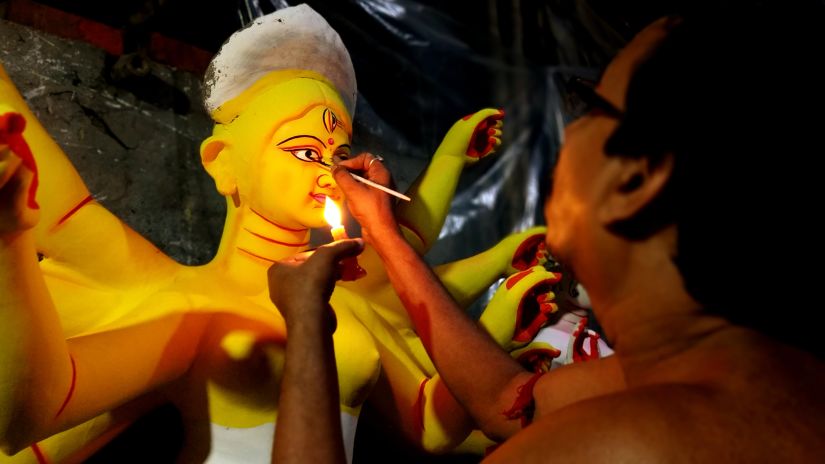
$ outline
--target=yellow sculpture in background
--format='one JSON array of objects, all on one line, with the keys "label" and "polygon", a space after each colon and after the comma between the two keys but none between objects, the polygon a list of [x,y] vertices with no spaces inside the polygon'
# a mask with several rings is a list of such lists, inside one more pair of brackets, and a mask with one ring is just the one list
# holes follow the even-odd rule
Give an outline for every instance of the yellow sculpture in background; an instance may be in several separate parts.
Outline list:
[{"label": "yellow sculpture in background", "polygon": [[[324,200],[344,201],[327,169],[335,156],[349,157],[355,93],[330,72],[293,61],[293,67],[275,67],[255,76],[210,110],[217,125],[201,147],[202,163],[227,201],[227,217],[215,259],[200,267],[177,264],[95,201],[75,169],[39,124],[0,66],[0,115],[15,123],[0,128],[9,136],[0,140],[0,443],[9,457],[0,456],[0,462],[76,462],[88,456],[146,411],[163,402],[173,402],[181,412],[186,433],[182,462],[269,462],[273,440],[285,333],[284,322],[268,298],[266,272],[271,263],[308,248],[310,228],[324,227]],[[349,459],[360,407],[369,395],[385,395],[406,434],[432,451],[446,451],[463,442],[473,425],[440,381],[373,251],[367,249],[359,260],[368,277],[336,286],[331,302],[339,322],[334,338],[341,393],[342,422]],[[507,238],[489,252],[438,268],[438,275],[460,303],[467,306],[501,276],[523,271],[510,278],[481,318],[496,340],[511,349],[525,345],[555,308],[549,286],[558,276],[543,270],[543,230],[533,230]],[[414,200],[397,211],[409,241],[423,254],[434,242],[444,221],[462,167],[492,152],[499,143],[502,112],[485,109],[456,123],[444,138],[429,167],[408,193]],[[328,25],[307,6],[284,9],[257,21],[252,29],[286,23],[295,28],[309,18],[324,40],[341,42]],[[19,141],[26,141],[39,169],[38,210],[27,200],[33,172]]]}]

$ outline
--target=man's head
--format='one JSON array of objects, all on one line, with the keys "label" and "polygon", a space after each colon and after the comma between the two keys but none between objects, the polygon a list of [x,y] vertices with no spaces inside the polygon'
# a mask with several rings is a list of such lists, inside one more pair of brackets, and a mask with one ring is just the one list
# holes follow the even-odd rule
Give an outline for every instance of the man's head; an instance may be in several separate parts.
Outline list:
[{"label": "man's head", "polygon": [[[607,225],[633,216],[657,196],[669,179],[670,165],[649,166],[646,159],[626,159],[606,156],[604,149],[605,142],[618,127],[626,110],[626,94],[635,70],[666,37],[670,24],[667,20],[661,20],[648,27],[636,36],[607,67],[598,86],[591,90],[592,96],[605,104],[596,106],[566,127],[564,144],[553,175],[552,191],[544,208],[548,226],[547,241],[554,255],[577,272],[579,278],[589,286],[600,280],[605,256],[612,253],[601,247],[611,245],[604,238],[609,235]],[[598,106],[603,106],[611,110],[606,111]]]},{"label": "man's head", "polygon": [[560,259],[569,261],[586,285],[589,274],[598,275],[599,268],[610,268],[610,258],[621,252],[626,244],[655,240],[668,233],[676,237],[670,253],[690,295],[705,307],[739,323],[764,329],[772,324],[768,309],[781,303],[765,290],[766,284],[787,272],[787,280],[798,280],[799,261],[816,242],[808,241],[816,213],[811,202],[816,184],[812,163],[823,151],[823,61],[822,6],[814,1],[794,4],[770,2],[729,12],[719,11],[707,17],[688,17],[678,22],[659,21],[638,35],[607,69],[596,91],[624,113],[619,118],[595,112],[570,125],[554,179],[554,188],[546,209],[549,227],[548,242]]}]

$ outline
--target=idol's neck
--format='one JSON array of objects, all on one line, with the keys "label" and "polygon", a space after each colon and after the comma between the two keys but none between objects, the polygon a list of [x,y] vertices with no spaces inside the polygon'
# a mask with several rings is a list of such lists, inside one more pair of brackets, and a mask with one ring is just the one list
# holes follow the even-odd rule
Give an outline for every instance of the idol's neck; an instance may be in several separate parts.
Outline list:
[{"label": "idol's neck", "polygon": [[266,277],[268,268],[275,262],[286,258],[307,249],[309,245],[310,230],[306,228],[285,227],[266,217],[261,213],[246,205],[235,206],[231,199],[227,203],[227,215],[219,248],[215,257],[208,265],[226,276],[233,284],[253,293],[257,293],[266,290]]}]

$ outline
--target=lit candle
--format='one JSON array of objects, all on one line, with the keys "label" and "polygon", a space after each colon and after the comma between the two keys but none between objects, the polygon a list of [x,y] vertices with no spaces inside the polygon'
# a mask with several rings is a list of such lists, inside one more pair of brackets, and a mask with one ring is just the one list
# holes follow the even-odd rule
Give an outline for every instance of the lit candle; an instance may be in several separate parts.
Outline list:
[{"label": "lit candle", "polygon": [[[331,227],[331,234],[334,240],[340,240],[349,238],[342,223],[341,212],[339,207],[327,196],[325,203],[325,208],[324,215],[325,219]],[[353,281],[366,275],[366,271],[360,266],[355,257],[349,257],[342,260],[340,269],[341,275],[341,280],[346,281]]]},{"label": "lit candle", "polygon": [[342,223],[341,212],[339,207],[328,197],[326,196],[324,216],[326,221],[331,227],[331,233],[334,240],[340,240],[349,238]]}]

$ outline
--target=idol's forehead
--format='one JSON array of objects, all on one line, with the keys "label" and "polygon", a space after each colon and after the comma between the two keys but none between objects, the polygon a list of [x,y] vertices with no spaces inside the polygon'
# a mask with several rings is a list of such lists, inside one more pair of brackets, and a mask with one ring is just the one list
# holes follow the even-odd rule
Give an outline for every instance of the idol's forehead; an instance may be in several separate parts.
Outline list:
[{"label": "idol's forehead", "polygon": [[328,83],[310,78],[297,78],[262,86],[243,94],[231,102],[229,106],[220,108],[215,116],[216,121],[229,119],[226,123],[234,125],[268,121],[270,125],[279,126],[287,122],[299,119],[314,109],[320,107],[325,108],[338,125],[351,136],[352,120],[337,92]]}]

